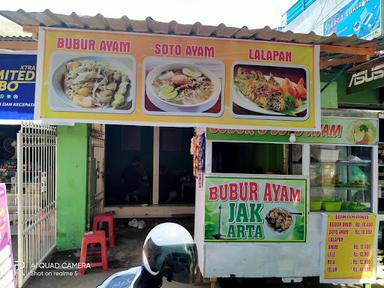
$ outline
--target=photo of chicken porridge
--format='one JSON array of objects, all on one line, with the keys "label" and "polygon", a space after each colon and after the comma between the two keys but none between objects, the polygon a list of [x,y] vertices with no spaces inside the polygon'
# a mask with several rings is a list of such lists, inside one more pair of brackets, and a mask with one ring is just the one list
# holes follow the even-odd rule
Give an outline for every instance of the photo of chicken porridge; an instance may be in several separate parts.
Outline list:
[{"label": "photo of chicken porridge", "polygon": [[283,232],[290,228],[292,224],[292,216],[290,212],[285,209],[281,208],[272,208],[268,213],[265,218],[267,222],[269,227],[278,232]]},{"label": "photo of chicken porridge", "polygon": [[116,109],[122,108],[126,100],[126,95],[131,83],[131,82],[127,74],[116,69],[111,68],[109,64],[106,62],[97,61],[93,59],[84,58],[82,59],[74,59],[65,63],[65,70],[62,76],[61,83],[64,95],[73,102],[76,106],[84,108],[105,108],[110,107]]}]

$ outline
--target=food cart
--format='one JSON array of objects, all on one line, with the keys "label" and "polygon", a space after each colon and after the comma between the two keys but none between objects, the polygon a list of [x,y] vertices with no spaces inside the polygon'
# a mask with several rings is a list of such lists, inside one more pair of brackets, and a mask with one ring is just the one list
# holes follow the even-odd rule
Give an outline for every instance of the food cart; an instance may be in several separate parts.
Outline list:
[{"label": "food cart", "polygon": [[[197,183],[196,190],[195,237],[198,248],[200,269],[204,277],[279,277],[286,281],[299,281],[304,277],[320,276],[320,282],[343,283],[368,283],[374,281],[376,273],[377,235],[377,206],[378,119],[375,113],[347,111],[349,113],[322,111],[321,132],[299,132],[256,130],[197,129],[193,148]],[[270,169],[264,155],[269,153],[270,163],[281,157],[281,170],[261,171],[260,164]],[[270,149],[277,145],[282,153]],[[254,150],[262,150],[256,158]],[[239,163],[246,167],[239,172],[236,167],[243,167]]]}]

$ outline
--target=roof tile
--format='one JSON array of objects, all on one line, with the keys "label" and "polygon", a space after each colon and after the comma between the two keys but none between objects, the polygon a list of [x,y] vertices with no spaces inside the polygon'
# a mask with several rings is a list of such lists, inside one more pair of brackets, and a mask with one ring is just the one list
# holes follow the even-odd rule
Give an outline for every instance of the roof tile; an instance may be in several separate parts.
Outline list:
[{"label": "roof tile", "polygon": [[[125,16],[118,18],[107,18],[100,14],[93,16],[81,16],[75,13],[68,15],[56,14],[47,9],[43,12],[26,12],[22,9],[15,11],[8,11],[0,10],[1,15],[22,26],[35,26],[56,27],[86,29],[98,30],[121,31],[125,31],[141,33],[151,33],[190,36],[210,37],[244,39],[267,41],[298,43],[314,45],[319,45],[324,44],[345,46],[368,47],[384,48],[384,43],[383,38],[377,39],[373,41],[369,41],[352,37],[338,37],[334,34],[330,36],[321,36],[311,33],[306,34],[289,31],[284,32],[275,30],[267,26],[259,29],[249,29],[245,26],[241,28],[229,27],[222,23],[217,26],[202,25],[199,21],[193,24],[181,24],[174,21],[168,22],[160,22],[148,17],[144,20],[133,20]],[[344,57],[347,55],[330,53],[321,53],[322,59]]]},{"label": "roof tile", "polygon": [[245,26],[241,28],[231,27],[227,27],[224,23],[217,26],[207,26],[197,22],[193,24],[180,24],[174,21],[168,23],[156,21],[149,17],[145,20],[133,20],[125,16],[118,19],[104,17],[101,13],[94,16],[80,16],[75,13],[68,15],[56,14],[47,9],[43,12],[26,12],[21,9],[16,11],[7,11],[1,10],[0,15],[5,17],[22,26],[37,26],[90,29],[97,30],[128,31],[143,33],[151,33],[185,35],[211,37],[263,40],[312,44],[321,44],[344,45],[348,46],[355,45],[364,45],[367,41],[354,37],[320,36],[313,33],[306,34],[294,33],[290,31],[286,32],[277,31],[272,29],[268,26],[260,29],[249,29]]}]

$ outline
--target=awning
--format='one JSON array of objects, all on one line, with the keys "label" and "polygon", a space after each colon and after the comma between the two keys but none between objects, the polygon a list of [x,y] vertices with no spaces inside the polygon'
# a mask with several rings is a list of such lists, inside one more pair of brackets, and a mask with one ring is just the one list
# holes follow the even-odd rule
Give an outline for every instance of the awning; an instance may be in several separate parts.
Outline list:
[{"label": "awning", "polygon": [[[324,69],[351,64],[359,63],[367,61],[376,55],[378,40],[367,41],[354,36],[348,37],[337,37],[336,35],[326,36],[320,36],[313,33],[306,34],[289,31],[285,32],[274,30],[267,26],[259,29],[249,29],[245,26],[241,28],[231,27],[227,27],[224,23],[217,26],[211,26],[203,25],[199,22],[192,24],[180,24],[175,21],[167,22],[160,22],[148,17],[144,20],[133,20],[124,15],[120,18],[110,18],[104,17],[101,13],[94,16],[80,16],[74,12],[69,15],[57,14],[47,10],[43,12],[27,12],[21,9],[16,11],[8,11],[0,10],[0,14],[15,23],[23,27],[23,31],[33,33],[34,44],[22,47],[16,43],[12,44],[12,41],[2,41],[0,37],[0,48],[20,50],[20,48],[27,49],[33,48],[37,50],[37,35],[39,27],[50,27],[69,28],[110,31],[164,34],[197,37],[206,37],[225,38],[244,39],[262,41],[270,41],[307,44],[320,45],[321,53],[320,69]],[[4,45],[8,44],[7,48]]]}]

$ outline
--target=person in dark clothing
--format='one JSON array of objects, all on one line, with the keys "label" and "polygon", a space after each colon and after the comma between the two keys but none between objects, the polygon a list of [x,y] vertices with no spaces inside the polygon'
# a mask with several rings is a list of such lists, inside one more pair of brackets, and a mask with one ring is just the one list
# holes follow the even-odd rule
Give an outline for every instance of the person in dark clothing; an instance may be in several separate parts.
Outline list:
[{"label": "person in dark clothing", "polygon": [[130,165],[125,168],[122,175],[122,181],[124,186],[125,194],[125,200],[129,202],[132,196],[137,203],[139,201],[139,197],[146,196],[147,192],[147,185],[148,177],[144,168],[140,160],[140,156],[134,156]]}]

